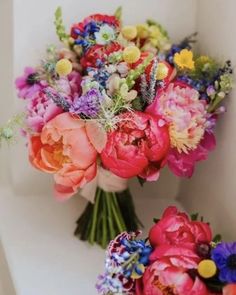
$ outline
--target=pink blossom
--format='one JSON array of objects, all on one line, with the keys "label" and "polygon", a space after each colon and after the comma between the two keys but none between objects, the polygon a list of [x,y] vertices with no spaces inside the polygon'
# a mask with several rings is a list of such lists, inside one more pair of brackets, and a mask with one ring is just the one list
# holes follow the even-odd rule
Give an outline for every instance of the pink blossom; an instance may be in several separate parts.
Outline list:
[{"label": "pink blossom", "polygon": [[26,122],[28,127],[33,131],[37,133],[41,132],[42,129],[46,123],[55,117],[59,114],[63,112],[63,110],[59,107],[49,98],[47,96],[43,91],[41,91],[30,100],[27,106],[27,115]]},{"label": "pink blossom", "polygon": [[187,154],[183,152],[179,153],[177,149],[171,149],[169,154],[168,157],[167,162],[170,169],[176,176],[183,177],[191,177],[193,174],[196,162],[199,161],[206,160],[210,151],[214,150],[216,143],[214,134],[209,132],[205,132],[205,134],[203,138],[199,144],[196,149],[189,151]]},{"label": "pink blossom", "polygon": [[18,97],[24,99],[30,99],[37,93],[45,87],[47,86],[47,85],[46,81],[41,81],[37,79],[37,73],[35,69],[30,67],[26,67],[24,71],[24,75],[20,77],[17,78],[15,82],[16,87],[18,90]]}]

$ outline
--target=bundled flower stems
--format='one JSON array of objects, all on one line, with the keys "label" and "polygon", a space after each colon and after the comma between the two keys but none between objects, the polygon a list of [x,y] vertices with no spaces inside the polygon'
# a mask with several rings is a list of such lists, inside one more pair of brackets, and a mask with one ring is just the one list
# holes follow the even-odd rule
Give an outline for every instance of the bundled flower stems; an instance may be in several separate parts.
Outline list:
[{"label": "bundled flower stems", "polygon": [[157,181],[162,170],[166,165],[177,177],[192,177],[197,162],[207,159],[208,155],[216,146],[214,128],[220,115],[226,110],[221,104],[232,88],[232,70],[230,60],[222,64],[211,57],[199,54],[192,50],[195,34],[176,44],[172,43],[166,30],[157,22],[150,20],[141,24],[122,25],[120,8],[114,15],[93,14],[72,25],[68,33],[64,27],[60,7],[55,12],[55,25],[57,34],[62,43],[62,47],[49,46],[45,55],[37,66],[25,68],[23,75],[15,80],[19,98],[26,102],[24,132],[27,143],[30,163],[39,170],[52,175],[55,181],[54,194],[58,200],[64,201],[77,194],[84,197],[89,201],[83,213],[78,219],[75,233],[80,239],[106,247],[107,243],[118,234],[125,231],[136,231],[140,225],[128,186],[128,180],[136,176],[142,184],[147,181]]},{"label": "bundled flower stems", "polygon": [[131,233],[123,232],[110,242],[106,254],[105,274],[100,275],[96,286],[98,294],[107,295],[119,294],[130,295],[236,295],[236,242],[227,243],[222,241],[220,235],[213,236],[210,224],[199,220],[197,214],[189,216],[183,212],[179,212],[176,207],[168,207],[164,212],[162,217],[156,221],[150,230],[148,239],[143,239],[139,238],[140,232],[135,232]]}]

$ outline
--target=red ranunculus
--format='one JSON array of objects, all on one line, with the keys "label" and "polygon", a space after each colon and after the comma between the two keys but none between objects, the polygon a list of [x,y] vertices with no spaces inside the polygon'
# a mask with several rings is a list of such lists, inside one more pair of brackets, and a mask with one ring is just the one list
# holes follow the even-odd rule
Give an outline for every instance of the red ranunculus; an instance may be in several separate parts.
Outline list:
[{"label": "red ranunculus", "polygon": [[110,171],[119,176],[125,178],[130,178],[136,176],[138,176],[151,181],[157,180],[159,175],[159,170],[166,164],[166,157],[169,151],[170,146],[169,135],[167,127],[160,124],[161,119],[157,116],[136,111],[131,113],[123,113],[119,118],[120,122],[118,124],[117,129],[109,133],[106,146],[101,155],[102,162],[105,168],[109,169]]}]

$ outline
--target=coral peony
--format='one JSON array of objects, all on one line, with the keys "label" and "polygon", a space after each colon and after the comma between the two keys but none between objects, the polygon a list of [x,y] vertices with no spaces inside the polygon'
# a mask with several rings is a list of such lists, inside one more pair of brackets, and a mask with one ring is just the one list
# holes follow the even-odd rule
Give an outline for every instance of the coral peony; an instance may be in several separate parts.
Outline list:
[{"label": "coral peony", "polygon": [[236,293],[236,284],[230,284],[226,286],[223,288],[223,295],[235,295]]},{"label": "coral peony", "polygon": [[132,113],[125,113],[119,116],[119,122],[116,130],[112,131],[108,134],[108,138],[106,146],[101,155],[102,162],[105,167],[118,176],[125,178],[129,178],[135,176],[139,176],[150,181],[155,180],[158,178],[160,168],[163,167],[166,161],[166,156],[169,150],[169,137],[167,127],[159,124],[159,117],[152,115],[139,112],[134,112]]},{"label": "coral peony", "polygon": [[197,161],[206,160],[208,156],[208,153],[214,149],[216,145],[215,137],[213,133],[205,132],[205,134],[203,138],[199,144],[196,149],[189,151],[188,154],[181,152],[180,154],[177,149],[171,149],[169,154],[168,157],[167,162],[170,169],[176,176],[183,177],[190,177],[192,176],[194,171],[195,165]]},{"label": "coral peony", "polygon": [[172,148],[176,148],[179,152],[183,152],[187,153],[191,150],[196,149],[204,134],[206,126],[206,120],[207,114],[205,101],[199,99],[199,93],[194,89],[183,83],[170,83],[167,87],[158,92],[154,102],[147,108],[147,111],[153,114],[160,115],[167,123],[169,127],[170,139]]},{"label": "coral peony", "polygon": [[176,207],[168,207],[165,211],[160,221],[157,222],[151,229],[149,235],[150,242],[153,247],[156,247],[162,245],[180,245],[188,247],[195,247],[196,244],[201,243],[210,243],[212,239],[212,233],[210,227],[207,223],[199,222],[190,220],[187,214],[179,212]]},{"label": "coral peony", "polygon": [[86,123],[78,118],[72,117],[69,113],[64,113],[59,115],[45,125],[40,136],[31,136],[29,144],[29,159],[33,166],[42,171],[54,174],[55,186],[55,193],[58,198],[65,199],[71,196],[77,192],[78,188],[82,187],[96,176],[97,166],[96,161],[97,155],[97,151],[92,143],[91,139],[86,130]]}]

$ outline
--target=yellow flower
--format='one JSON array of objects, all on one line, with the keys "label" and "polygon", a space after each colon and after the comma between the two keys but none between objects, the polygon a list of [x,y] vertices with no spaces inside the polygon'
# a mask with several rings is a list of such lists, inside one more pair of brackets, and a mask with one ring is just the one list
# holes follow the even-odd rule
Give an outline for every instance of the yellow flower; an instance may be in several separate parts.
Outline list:
[{"label": "yellow flower", "polygon": [[147,24],[140,24],[136,26],[137,30],[137,35],[140,39],[144,39],[148,37],[149,35],[149,28]]},{"label": "yellow flower", "polygon": [[205,259],[200,262],[198,266],[198,272],[200,275],[202,277],[206,279],[212,278],[216,274],[217,270],[217,268],[215,262],[209,259]]},{"label": "yellow flower", "polygon": [[56,64],[55,70],[57,71],[55,72],[61,76],[66,76],[70,74],[72,70],[72,64],[69,60],[64,58],[64,59],[59,60]]},{"label": "yellow flower", "polygon": [[168,75],[169,71],[168,67],[163,63],[160,62],[157,66],[156,77],[157,80],[161,80],[165,79]]},{"label": "yellow flower", "polygon": [[143,274],[145,270],[145,266],[143,264],[139,264],[138,267],[138,268],[142,274],[139,274],[134,270],[131,275],[131,278],[136,280],[142,277]]},{"label": "yellow flower", "polygon": [[141,55],[141,53],[138,47],[134,46],[129,46],[125,48],[123,52],[123,57],[124,61],[131,64],[137,62],[139,59]]},{"label": "yellow flower", "polygon": [[149,27],[150,38],[154,38],[157,39],[161,37],[161,33],[159,28],[157,26],[153,25]]},{"label": "yellow flower", "polygon": [[132,39],[136,38],[137,34],[137,28],[134,26],[127,26],[123,27],[121,32],[122,32],[123,37],[128,40],[134,40]]},{"label": "yellow flower", "polygon": [[184,49],[179,52],[180,53],[175,53],[174,57],[174,61],[176,65],[178,65],[181,69],[186,68],[192,70],[194,69],[193,52],[187,49]]}]

